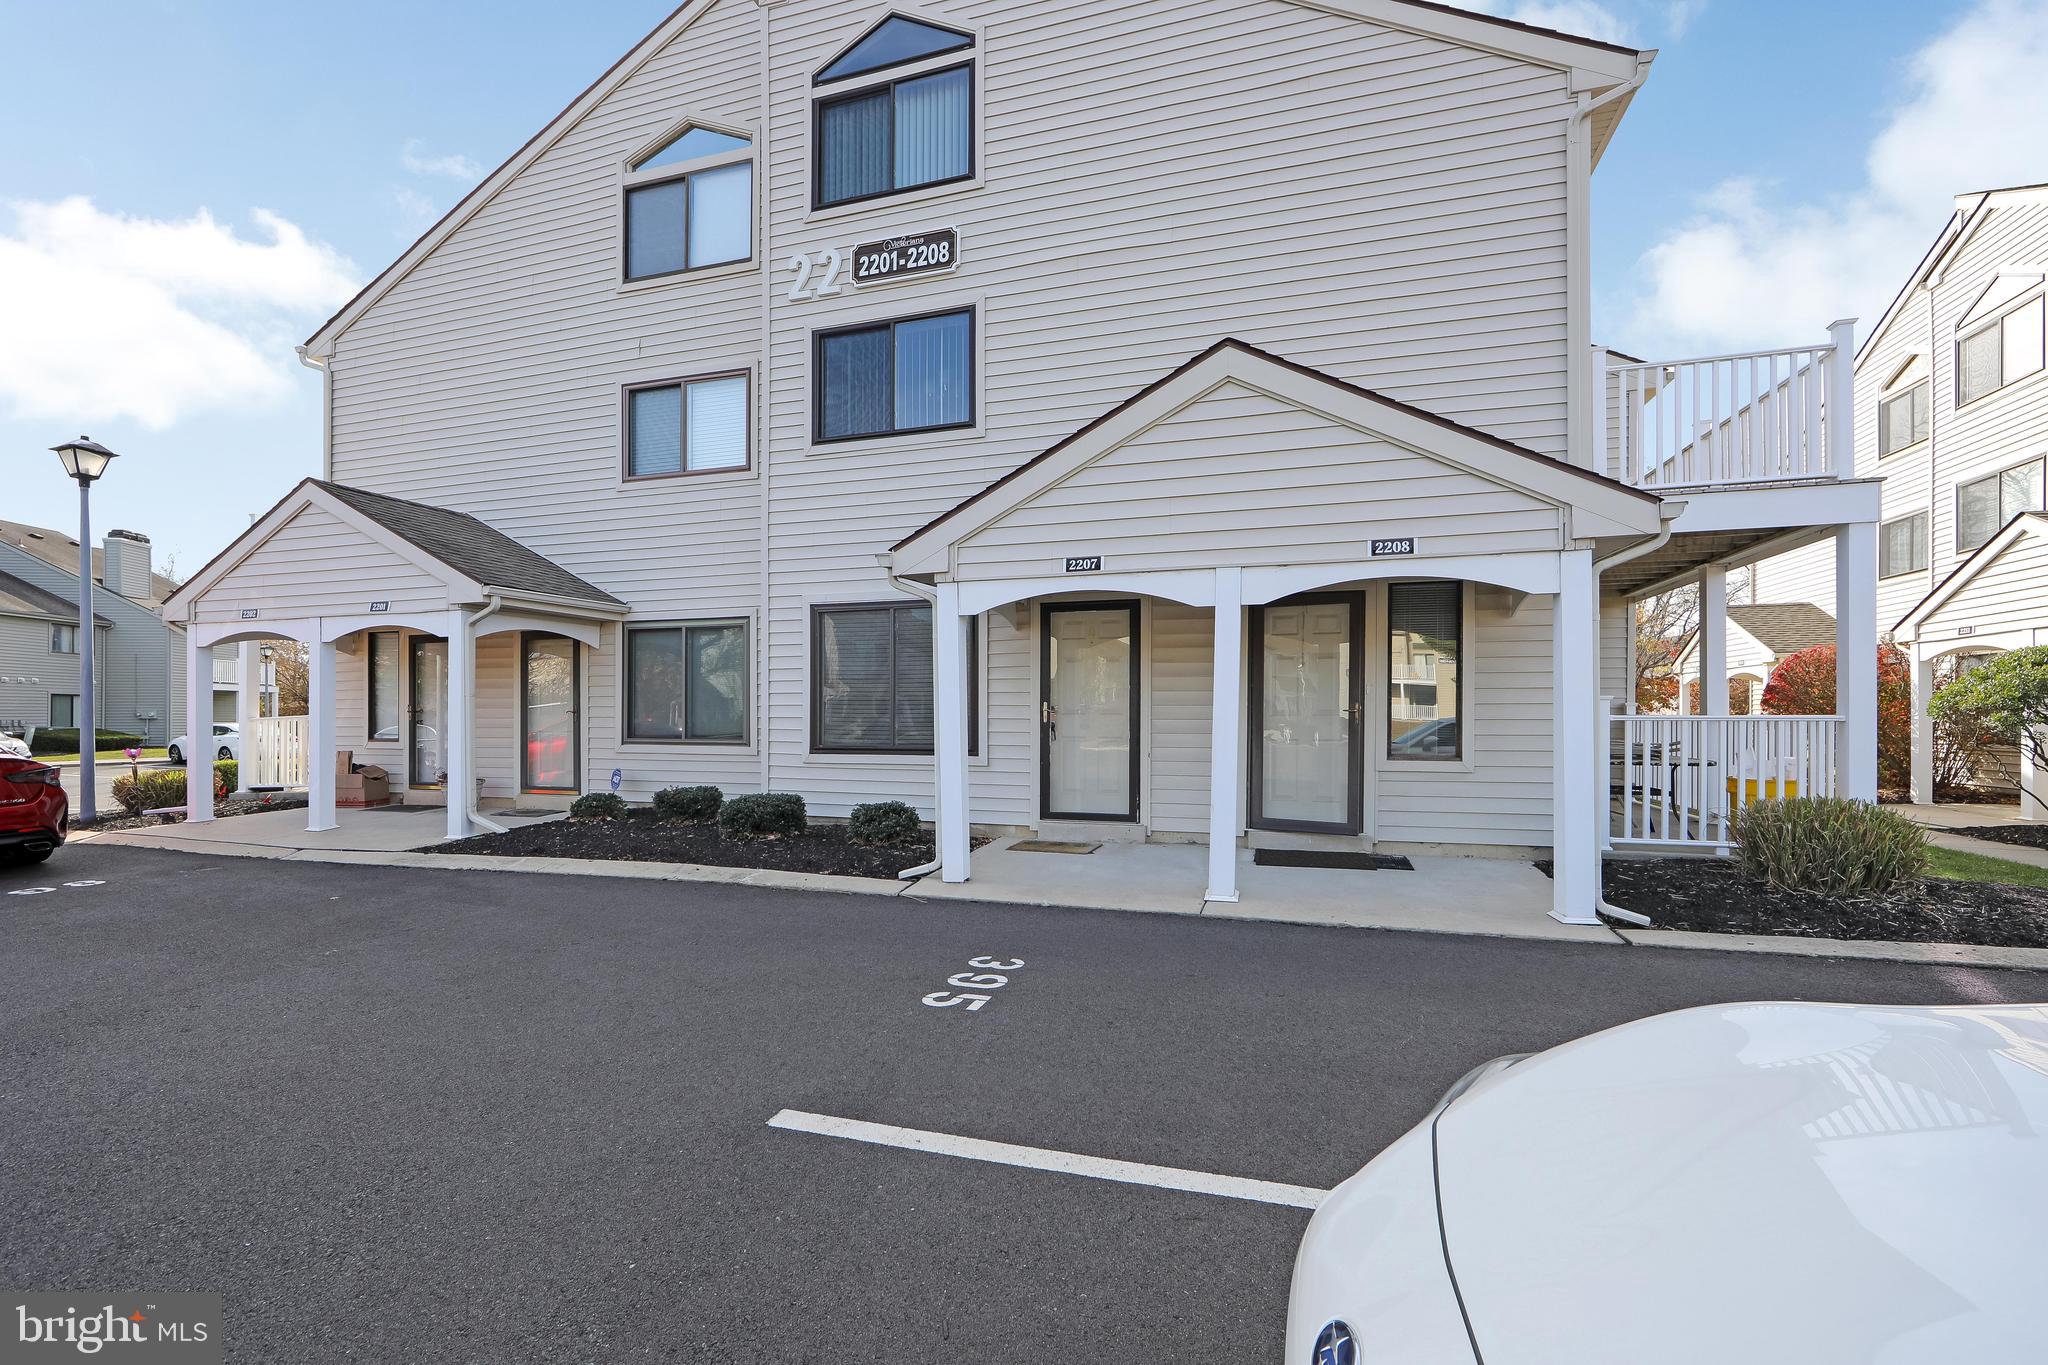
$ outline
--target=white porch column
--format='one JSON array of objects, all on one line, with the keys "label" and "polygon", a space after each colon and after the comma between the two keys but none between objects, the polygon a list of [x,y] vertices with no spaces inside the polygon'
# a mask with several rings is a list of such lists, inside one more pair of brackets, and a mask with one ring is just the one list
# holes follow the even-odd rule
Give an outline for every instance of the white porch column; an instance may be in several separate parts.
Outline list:
[{"label": "white porch column", "polygon": [[1603,774],[1598,771],[1600,749],[1595,731],[1598,686],[1597,605],[1591,549],[1563,551],[1559,557],[1560,589],[1553,603],[1553,701],[1554,717],[1553,836],[1553,918],[1569,924],[1599,924],[1595,908],[1602,894],[1598,823],[1606,818]]},{"label": "white porch column", "polygon": [[211,648],[203,648],[196,643],[199,623],[195,619],[186,625],[186,721],[187,751],[185,755],[187,788],[186,817],[188,822],[201,822],[213,819],[212,680]]},{"label": "white porch column", "polygon": [[1208,883],[1205,900],[1232,903],[1239,900],[1236,878],[1238,826],[1238,794],[1242,784],[1239,737],[1244,705],[1242,680],[1244,644],[1241,568],[1216,569],[1212,677],[1208,854]]},{"label": "white porch column", "polygon": [[1868,801],[1877,799],[1877,638],[1876,634],[1877,528],[1873,522],[1855,522],[1838,527],[1836,541],[1837,691],[1836,712],[1842,719],[1837,795]]},{"label": "white porch column", "polygon": [[2020,788],[2019,817],[2026,820],[2041,820],[2048,817],[2048,777],[2035,759],[2035,745],[2043,740],[2041,734],[2037,732],[2024,737],[2020,749]]},{"label": "white porch column", "polygon": [[319,617],[310,622],[308,649],[308,833],[336,828],[335,798],[336,722],[336,644],[323,639],[324,629]]},{"label": "white porch column", "polygon": [[1727,569],[1720,565],[1710,565],[1702,571],[1700,579],[1700,647],[1698,652],[1701,701],[1698,713],[1707,716],[1724,716],[1728,714],[1727,594]]},{"label": "white porch column", "polygon": [[936,788],[935,822],[942,882],[966,882],[971,876],[971,846],[968,792],[967,658],[958,584],[937,583],[934,611],[934,701]]},{"label": "white porch column", "polygon": [[1915,643],[1907,646],[1912,682],[1911,762],[1910,775],[1912,801],[1927,804],[1935,802],[1933,771],[1933,722],[1928,709],[1934,687],[1934,664],[1923,656]]},{"label": "white porch column", "polygon": [[446,631],[448,642],[448,689],[445,723],[444,751],[447,774],[444,789],[447,837],[452,840],[468,837],[473,831],[469,817],[469,805],[475,797],[471,734],[474,684],[474,642],[467,613],[459,608],[450,611]]},{"label": "white porch column", "polygon": [[237,794],[246,794],[252,781],[256,722],[260,715],[261,643],[254,640],[245,640],[238,645],[236,720],[240,736],[240,760],[237,765]]}]

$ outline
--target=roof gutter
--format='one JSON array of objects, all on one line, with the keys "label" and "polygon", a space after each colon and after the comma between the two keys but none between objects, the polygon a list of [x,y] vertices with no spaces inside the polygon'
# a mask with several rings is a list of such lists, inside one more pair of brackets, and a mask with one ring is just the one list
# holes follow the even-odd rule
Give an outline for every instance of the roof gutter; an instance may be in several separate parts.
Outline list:
[{"label": "roof gutter", "polygon": [[464,750],[472,770],[471,778],[458,798],[465,802],[466,813],[470,821],[490,832],[504,834],[508,828],[480,814],[480,783],[475,780],[476,752],[474,740],[474,728],[476,681],[476,625],[502,610],[503,600],[498,593],[492,592],[483,608],[467,618],[463,628],[469,637],[465,652],[469,661],[468,671],[472,697],[464,709]]}]

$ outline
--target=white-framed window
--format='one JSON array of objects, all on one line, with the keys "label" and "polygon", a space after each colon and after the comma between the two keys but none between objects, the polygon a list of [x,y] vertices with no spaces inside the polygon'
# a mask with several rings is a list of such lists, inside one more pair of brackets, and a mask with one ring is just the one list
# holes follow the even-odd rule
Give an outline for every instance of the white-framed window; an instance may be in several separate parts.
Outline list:
[{"label": "white-framed window", "polygon": [[78,725],[77,712],[78,694],[51,693],[50,698],[50,724],[52,728],[72,728]]},{"label": "white-framed window", "polygon": [[625,741],[737,745],[748,742],[750,699],[749,628],[745,618],[716,619],[630,626],[625,629]]},{"label": "white-framed window", "polygon": [[[932,607],[919,601],[886,601],[813,605],[812,614],[811,705],[811,749],[818,753],[932,754],[934,730]],[[979,618],[966,621],[969,755],[979,754]]]},{"label": "white-framed window", "polygon": [[673,380],[627,385],[624,389],[623,477],[630,480],[737,470],[750,468],[751,432],[750,376],[745,370]]},{"label": "white-framed window", "polygon": [[1880,526],[1880,577],[1891,577],[1925,570],[1928,566],[1928,517],[1924,511],[1886,521]]},{"label": "white-framed window", "polygon": [[[901,15],[890,15],[819,70],[813,84],[821,89],[813,109],[813,208],[828,208],[974,177],[974,35]],[[928,70],[932,61],[956,53],[970,54],[961,61]],[[919,63],[916,71],[900,70]]]},{"label": "white-framed window", "polygon": [[743,135],[698,125],[687,125],[652,150],[633,160],[626,168],[622,217],[624,278],[629,281],[662,277],[751,259],[754,185],[752,143]]},{"label": "white-framed window", "polygon": [[2048,313],[2044,313],[2044,298],[2039,294],[1958,337],[1956,345],[1956,404],[1962,407],[2019,380],[2044,369],[2044,343],[2048,343]]},{"label": "white-framed window", "polygon": [[1958,485],[1956,492],[1956,550],[1967,553],[1986,543],[2008,522],[2021,512],[2039,510],[2044,506],[2043,460],[2036,458],[1991,475]]},{"label": "white-framed window", "polygon": [[77,654],[79,651],[77,626],[72,624],[52,623],[50,630],[50,652],[54,654]]},{"label": "white-framed window", "polygon": [[1929,429],[1929,406],[1930,380],[1922,379],[1907,388],[1881,399],[1879,406],[1879,455],[1888,455],[1926,440]]},{"label": "white-framed window", "polygon": [[366,741],[377,743],[398,743],[401,738],[401,672],[404,657],[400,634],[395,631],[375,631],[368,634],[367,678]]},{"label": "white-framed window", "polygon": [[1463,678],[1464,586],[1456,581],[1390,582],[1386,588],[1387,673],[1387,757],[1396,760],[1457,761],[1464,757]]},{"label": "white-framed window", "polygon": [[972,426],[975,420],[975,309],[968,307],[912,317],[841,327],[815,333],[813,438],[820,443]]}]

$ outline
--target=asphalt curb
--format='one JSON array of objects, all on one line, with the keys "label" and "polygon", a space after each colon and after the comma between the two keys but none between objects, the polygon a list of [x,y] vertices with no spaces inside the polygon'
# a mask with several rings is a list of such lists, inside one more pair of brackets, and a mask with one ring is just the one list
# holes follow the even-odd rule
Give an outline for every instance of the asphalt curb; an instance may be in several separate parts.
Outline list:
[{"label": "asphalt curb", "polygon": [[[906,898],[937,907],[956,897],[916,896],[917,880],[886,882],[879,879],[706,865],[518,856],[341,850],[286,849],[228,842],[194,847],[191,842],[165,840],[143,831],[107,831],[75,836],[82,840],[194,854],[300,862],[618,878],[753,886]],[[1897,962],[1927,965],[2048,971],[2048,949],[1758,935],[1730,935],[1609,925],[1605,928],[1624,946]],[[1531,942],[1600,944],[1600,939],[1563,940],[1549,934],[1423,926],[1410,923],[1335,923],[1326,918],[1288,918],[1200,908],[1195,911],[1064,904],[1053,901],[980,897],[973,903],[1173,915],[1248,922],[1517,939]]]}]

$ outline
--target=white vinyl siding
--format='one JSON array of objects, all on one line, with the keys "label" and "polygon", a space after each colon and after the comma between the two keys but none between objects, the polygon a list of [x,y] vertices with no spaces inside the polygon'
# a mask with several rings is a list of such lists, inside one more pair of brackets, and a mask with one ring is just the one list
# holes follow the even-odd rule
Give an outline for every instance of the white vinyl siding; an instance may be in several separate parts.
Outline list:
[{"label": "white vinyl siding", "polygon": [[[337,589],[346,585],[374,586],[376,595],[393,613],[444,609],[448,602],[446,584],[407,559],[371,541],[365,533],[318,506],[304,508],[219,579],[203,598],[198,617],[202,622],[237,621],[244,602],[276,620],[333,611]],[[366,590],[362,609],[369,604]]]}]

